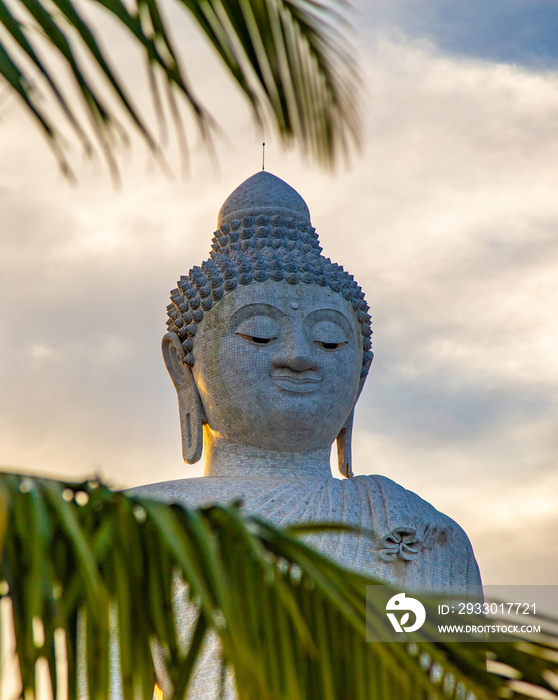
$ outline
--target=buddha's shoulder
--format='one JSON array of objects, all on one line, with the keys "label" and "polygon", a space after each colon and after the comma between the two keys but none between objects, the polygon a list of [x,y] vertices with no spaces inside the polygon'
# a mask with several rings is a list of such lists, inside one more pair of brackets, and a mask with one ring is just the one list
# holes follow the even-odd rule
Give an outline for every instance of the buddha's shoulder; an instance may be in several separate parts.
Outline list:
[{"label": "buddha's shoulder", "polygon": [[157,500],[169,503],[178,503],[186,507],[201,507],[217,503],[226,504],[235,501],[247,502],[258,496],[268,492],[279,484],[288,488],[290,484],[294,489],[298,480],[284,479],[264,479],[221,477],[193,477],[144,485],[128,490],[129,494]]},{"label": "buddha's shoulder", "polygon": [[327,520],[346,510],[353,512],[356,524],[366,521],[365,511],[369,513],[375,527],[384,521],[388,529],[395,527],[440,533],[441,538],[462,539],[468,543],[467,536],[461,527],[453,520],[416,494],[383,475],[358,475],[348,479],[337,479],[332,477],[317,479],[301,479],[279,478],[257,479],[222,477],[210,477],[189,478],[150,484],[132,489],[129,493],[166,502],[179,503],[187,507],[200,507],[216,503],[226,504],[236,500],[246,504],[248,511],[263,508],[260,512],[272,516],[275,509],[288,502],[293,510],[293,517],[298,514],[297,502],[303,503],[306,515],[316,510],[315,516]]},{"label": "buddha's shoulder", "polygon": [[435,527],[439,533],[444,532],[448,538],[463,540],[463,543],[470,547],[469,539],[461,526],[454,520],[440,511],[413,491],[409,490],[387,477],[379,475],[357,475],[348,480],[343,480],[364,494],[370,502],[381,503],[388,519],[403,522],[416,523],[420,521],[427,526]]},{"label": "buddha's shoulder", "polygon": [[356,475],[347,480],[343,479],[341,483],[346,484],[350,484],[361,490],[371,493],[377,494],[387,503],[392,503],[399,502],[411,506],[417,506],[443,515],[428,502],[412,491],[399,484],[393,480],[383,475]]}]

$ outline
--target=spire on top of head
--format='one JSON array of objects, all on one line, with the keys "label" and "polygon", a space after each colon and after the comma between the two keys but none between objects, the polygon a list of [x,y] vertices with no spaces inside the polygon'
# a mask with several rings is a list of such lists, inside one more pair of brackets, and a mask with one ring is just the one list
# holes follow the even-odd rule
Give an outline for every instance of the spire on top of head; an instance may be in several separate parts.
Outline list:
[{"label": "spire on top of head", "polygon": [[218,215],[218,227],[235,219],[241,219],[245,216],[256,216],[260,214],[275,215],[292,218],[310,223],[310,215],[308,207],[300,195],[287,183],[267,171],[260,171],[243,182],[231,193],[222,206]]}]

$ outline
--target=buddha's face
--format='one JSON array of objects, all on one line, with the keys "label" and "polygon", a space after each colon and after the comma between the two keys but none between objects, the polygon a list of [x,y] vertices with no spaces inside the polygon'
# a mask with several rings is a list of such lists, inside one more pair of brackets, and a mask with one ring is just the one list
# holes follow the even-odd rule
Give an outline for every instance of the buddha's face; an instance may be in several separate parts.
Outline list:
[{"label": "buddha's face", "polygon": [[301,451],[328,448],[335,439],[353,407],[358,392],[362,359],[362,337],[354,312],[342,296],[324,287],[301,284],[296,285],[267,281],[238,288],[226,296],[206,315],[198,328],[194,341],[194,377],[205,411],[209,427],[216,438],[276,451]]}]

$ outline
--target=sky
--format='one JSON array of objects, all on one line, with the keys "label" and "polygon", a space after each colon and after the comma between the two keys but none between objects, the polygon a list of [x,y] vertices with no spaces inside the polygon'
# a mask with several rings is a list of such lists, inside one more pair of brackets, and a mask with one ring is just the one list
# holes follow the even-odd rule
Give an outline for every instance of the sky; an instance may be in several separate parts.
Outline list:
[{"label": "sky", "polygon": [[[346,267],[364,289],[373,317],[375,361],[357,408],[353,441],[355,473],[385,475],[417,493],[459,523],[469,535],[486,584],[558,584],[558,326],[558,46],[555,41],[558,11],[555,1],[371,0],[357,3],[354,14],[355,34],[363,76],[363,149],[349,165],[330,174],[281,149],[272,134],[266,134],[266,168],[292,185],[306,200],[326,255]],[[201,474],[202,467],[182,463],[176,398],[159,353],[169,294],[180,275],[207,258],[218,210],[230,191],[261,167],[261,135],[253,126],[247,106],[182,16],[168,10],[191,79],[227,134],[216,139],[217,167],[194,137],[190,139],[190,177],[169,179],[154,167],[140,142],[121,159],[122,188],[116,192],[101,161],[88,162],[76,148],[71,157],[80,185],[66,184],[41,136],[13,97],[4,95],[0,108],[0,340],[0,465],[30,473],[77,480],[97,473],[117,488]],[[146,112],[151,109],[147,83],[132,48],[112,25],[100,20],[104,40]],[[172,137],[167,153],[172,168],[181,171]]]}]

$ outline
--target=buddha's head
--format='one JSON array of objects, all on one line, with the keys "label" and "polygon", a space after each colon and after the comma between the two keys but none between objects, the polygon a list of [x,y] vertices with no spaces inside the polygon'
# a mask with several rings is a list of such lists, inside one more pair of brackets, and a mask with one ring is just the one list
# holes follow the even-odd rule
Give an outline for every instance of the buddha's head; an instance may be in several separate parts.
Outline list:
[{"label": "buddha's head", "polygon": [[201,456],[204,430],[206,446],[219,439],[232,446],[249,446],[276,453],[295,453],[329,449],[337,437],[340,471],[350,477],[350,438],[354,406],[365,381],[372,358],[369,310],[360,287],[343,268],[324,258],[304,200],[289,185],[263,170],[245,181],[228,198],[221,209],[209,259],[182,277],[170,296],[168,331],[163,340],[164,359],[179,396],[184,460],[194,464]]}]

